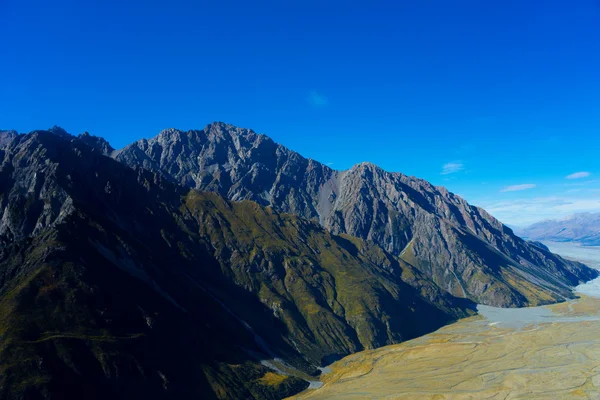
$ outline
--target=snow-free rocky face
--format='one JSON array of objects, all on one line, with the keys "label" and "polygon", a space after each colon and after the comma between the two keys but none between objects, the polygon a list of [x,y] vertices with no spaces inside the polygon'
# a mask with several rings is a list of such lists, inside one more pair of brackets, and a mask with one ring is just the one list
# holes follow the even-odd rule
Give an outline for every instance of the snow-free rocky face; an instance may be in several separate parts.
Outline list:
[{"label": "snow-free rocky face", "polygon": [[527,243],[514,235],[512,231],[482,209],[470,205],[464,200],[441,187],[436,187],[421,179],[385,171],[370,163],[361,163],[346,171],[337,171],[311,159],[307,159],[261,135],[248,130],[221,123],[212,123],[202,130],[185,132],[173,129],[165,130],[153,139],[138,141],[126,147],[116,155],[116,159],[132,167],[142,167],[162,174],[178,184],[204,191],[214,191],[234,201],[246,199],[316,221],[333,233],[344,233],[373,242],[393,255],[411,264],[449,293],[488,305],[508,307],[542,304],[572,297],[570,287],[594,276],[594,272]]}]

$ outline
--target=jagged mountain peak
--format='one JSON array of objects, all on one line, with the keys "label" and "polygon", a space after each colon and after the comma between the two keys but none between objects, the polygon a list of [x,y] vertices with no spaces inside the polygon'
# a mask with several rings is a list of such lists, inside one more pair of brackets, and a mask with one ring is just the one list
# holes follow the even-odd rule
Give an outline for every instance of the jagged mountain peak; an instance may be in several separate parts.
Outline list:
[{"label": "jagged mountain peak", "polygon": [[18,136],[18,132],[14,130],[0,130],[0,149],[1,149],[8,145],[14,138]]},{"label": "jagged mountain peak", "polygon": [[[333,233],[346,234],[372,241],[395,256],[399,256],[428,275],[438,284],[452,294],[490,305],[507,306],[535,304],[571,296],[569,285],[580,282],[577,267],[518,238],[499,221],[480,208],[469,205],[465,200],[441,187],[436,187],[427,181],[395,172],[388,172],[372,163],[360,163],[345,171],[334,170],[316,161],[308,159],[262,135],[249,130],[218,122],[209,125],[200,131],[179,132],[180,140],[169,140],[167,133],[146,142],[137,142],[125,147],[115,158],[129,166],[140,166],[164,175],[178,184],[204,191],[215,191],[232,200],[249,200],[316,221]],[[543,289],[532,290],[528,281],[534,275]]]},{"label": "jagged mountain peak", "polygon": [[104,155],[110,156],[115,150],[108,141],[101,137],[96,136],[92,135],[87,131],[77,136],[77,139],[89,146],[98,151]]},{"label": "jagged mountain peak", "polygon": [[[71,134],[61,127],[57,126],[53,126],[52,128],[45,130],[37,130],[25,135],[20,135],[26,140],[30,140],[34,138],[37,138],[43,141],[49,140],[53,140],[53,138],[60,138],[69,141],[77,141],[84,144],[94,150],[99,152],[104,155],[109,156],[113,154],[115,150],[105,138],[93,135],[86,131],[78,135]],[[15,135],[11,139],[17,136]]]},{"label": "jagged mountain peak", "polygon": [[365,161],[353,165],[350,169],[363,169],[378,170],[385,171],[372,162],[366,161]]},{"label": "jagged mountain peak", "polygon": [[236,138],[241,138],[254,140],[260,136],[264,138],[269,139],[266,135],[257,133],[251,129],[237,127],[233,125],[217,121],[207,124],[203,129],[197,130],[184,130],[176,128],[167,128],[162,130],[154,139],[167,140],[169,139],[178,140],[185,136],[200,135],[200,136],[204,135],[213,139],[225,139],[230,140]]},{"label": "jagged mountain peak", "polygon": [[57,125],[55,125],[47,130],[50,132],[56,135],[61,136],[72,136],[63,128]]}]

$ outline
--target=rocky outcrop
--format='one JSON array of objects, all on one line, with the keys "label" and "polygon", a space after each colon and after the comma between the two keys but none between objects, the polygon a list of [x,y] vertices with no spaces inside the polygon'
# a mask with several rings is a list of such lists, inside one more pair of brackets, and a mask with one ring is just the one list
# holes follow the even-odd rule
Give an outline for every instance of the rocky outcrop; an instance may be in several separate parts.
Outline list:
[{"label": "rocky outcrop", "polygon": [[108,156],[112,155],[116,150],[103,138],[89,134],[87,131],[77,136],[77,139],[92,148],[104,155]]},{"label": "rocky outcrop", "polygon": [[542,304],[572,297],[571,286],[597,276],[596,272],[578,263],[565,260],[540,247],[534,246],[515,236],[512,231],[482,209],[470,205],[464,200],[441,187],[436,187],[423,180],[398,173],[387,172],[370,163],[359,164],[346,171],[337,171],[279,145],[266,136],[244,129],[221,123],[212,123],[202,130],[185,132],[173,129],[165,130],[153,139],[135,142],[114,155],[117,160],[135,168],[141,167],[162,174],[178,184],[204,191],[214,191],[234,201],[249,200],[316,221],[336,234],[347,234],[371,241],[416,268],[450,293],[484,304],[507,307]]},{"label": "rocky outcrop", "polygon": [[0,149],[1,149],[7,146],[18,134],[16,131],[12,130],[0,130]]}]

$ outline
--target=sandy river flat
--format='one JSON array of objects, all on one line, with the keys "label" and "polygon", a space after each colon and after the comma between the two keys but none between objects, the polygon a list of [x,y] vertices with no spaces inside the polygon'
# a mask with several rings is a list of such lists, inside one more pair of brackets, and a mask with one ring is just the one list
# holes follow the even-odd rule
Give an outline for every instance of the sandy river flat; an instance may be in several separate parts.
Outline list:
[{"label": "sandy river flat", "polygon": [[[556,305],[514,311],[484,307],[480,316],[462,320],[423,337],[400,344],[350,355],[330,366],[331,372],[320,376],[324,386],[316,390],[308,390],[293,398],[300,399],[564,399],[600,399],[600,298],[586,295],[578,299]],[[580,288],[581,293],[595,293],[594,288],[600,288],[600,280]]]}]

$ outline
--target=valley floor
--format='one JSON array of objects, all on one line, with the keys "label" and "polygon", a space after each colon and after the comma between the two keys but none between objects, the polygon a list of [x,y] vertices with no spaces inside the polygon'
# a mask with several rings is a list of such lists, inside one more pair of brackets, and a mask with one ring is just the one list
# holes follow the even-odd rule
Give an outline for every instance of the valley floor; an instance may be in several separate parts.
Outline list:
[{"label": "valley floor", "polygon": [[322,376],[323,386],[319,389],[306,391],[293,398],[298,399],[551,399],[575,399],[600,398],[600,278],[578,288],[582,298],[555,305],[523,309],[495,309],[487,306],[480,309],[481,316],[465,319],[420,338],[400,344],[351,355],[330,366],[331,372]]}]

